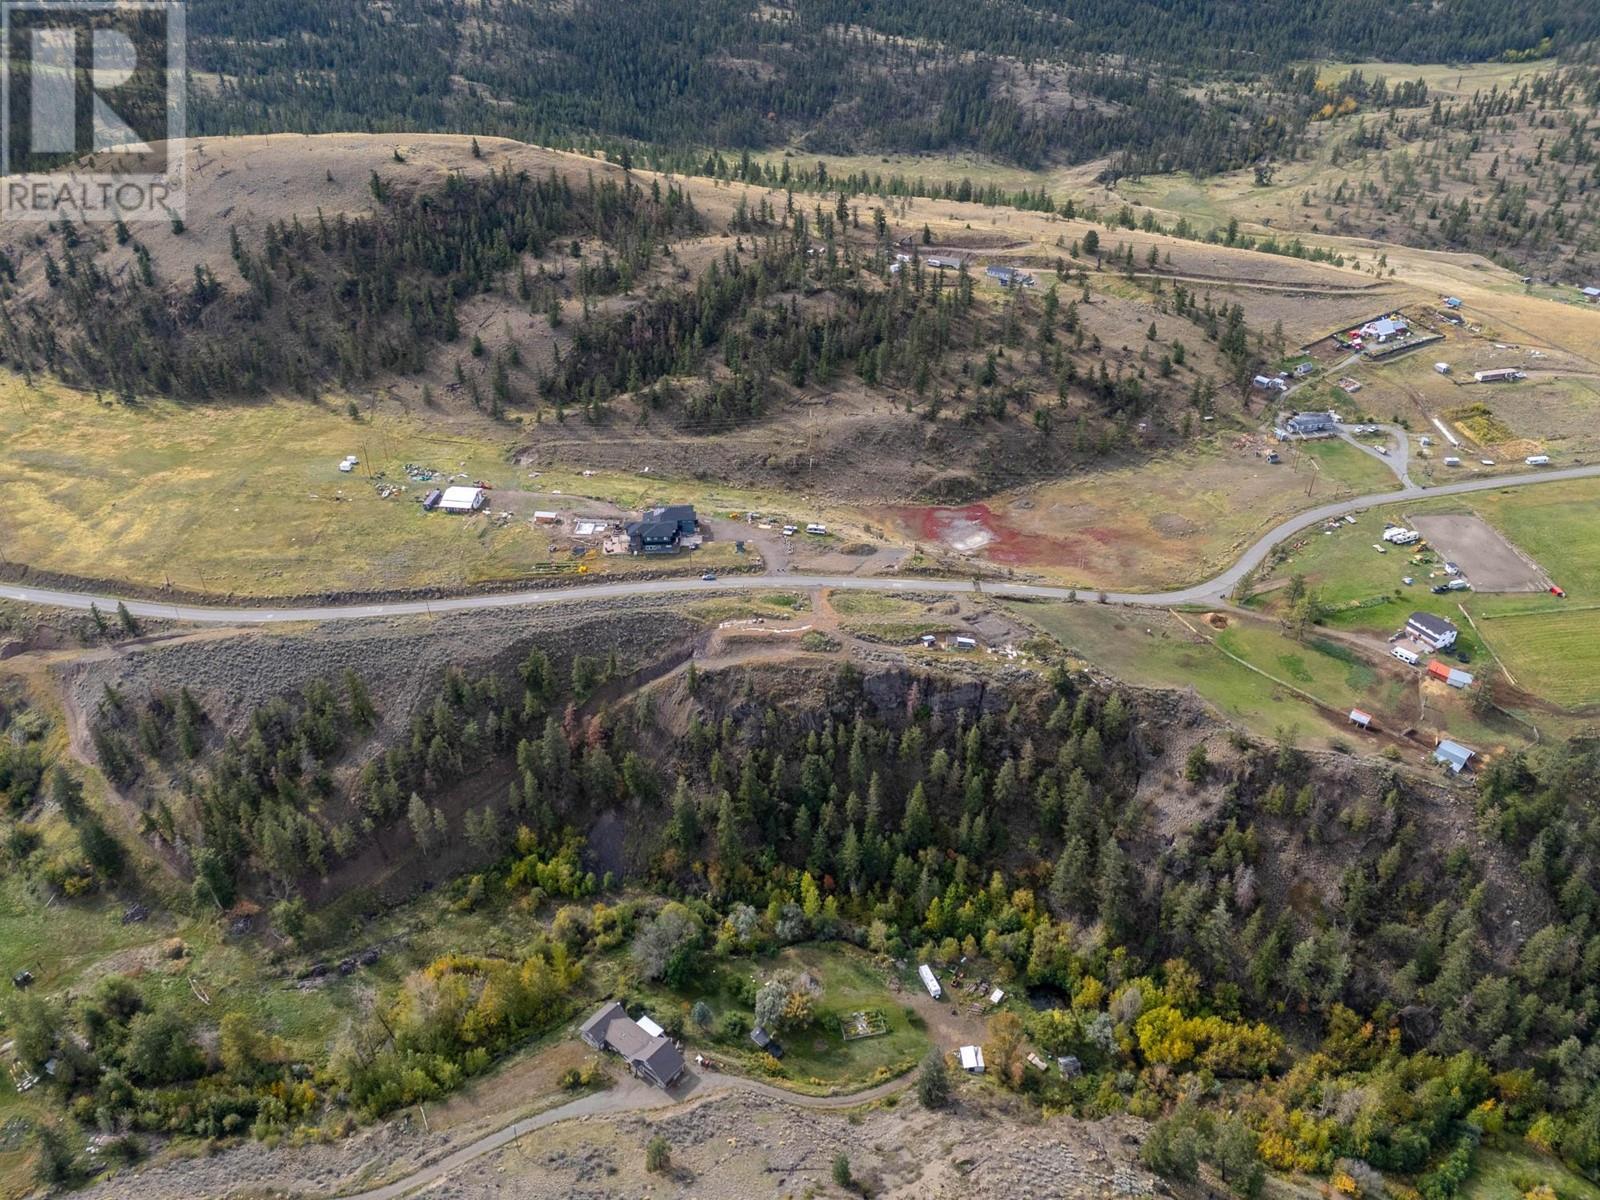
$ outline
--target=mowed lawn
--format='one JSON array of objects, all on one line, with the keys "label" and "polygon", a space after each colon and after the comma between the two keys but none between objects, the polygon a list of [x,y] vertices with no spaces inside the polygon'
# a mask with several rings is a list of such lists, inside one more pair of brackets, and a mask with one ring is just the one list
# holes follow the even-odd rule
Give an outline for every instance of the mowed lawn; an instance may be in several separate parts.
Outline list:
[{"label": "mowed lawn", "polygon": [[[1295,538],[1300,545],[1276,574],[1280,579],[1301,572],[1330,608],[1329,625],[1383,635],[1400,626],[1409,612],[1418,609],[1449,617],[1462,628],[1462,644],[1477,662],[1485,642],[1506,666],[1521,689],[1568,709],[1600,704],[1600,641],[1592,633],[1600,624],[1600,480],[1584,480],[1502,490],[1374,510],[1329,536],[1316,531]],[[1409,552],[1391,546],[1385,555],[1375,551],[1385,521],[1437,511],[1474,511],[1538,564],[1567,592],[1566,598],[1534,593],[1501,594],[1455,593],[1434,596],[1428,589],[1430,566],[1412,566]],[[1476,636],[1461,615],[1463,606],[1477,624]],[[1269,592],[1263,603],[1270,612],[1277,607]],[[1408,573],[1417,581],[1409,587],[1400,582]]]},{"label": "mowed lawn", "polygon": [[[1187,614],[1182,618],[1204,634],[1191,633],[1174,615],[1151,611],[1135,612],[1088,603],[1014,603],[1013,612],[1049,633],[1067,650],[1135,687],[1190,688],[1227,718],[1264,738],[1292,728],[1301,739],[1336,737],[1345,727],[1299,693],[1307,694],[1335,708],[1353,706],[1358,694],[1369,708],[1403,704],[1403,696],[1394,683],[1325,638],[1304,645],[1286,637],[1264,622],[1244,627],[1234,622],[1224,634],[1204,627],[1200,614]],[[1223,646],[1250,665],[1243,665],[1222,651]]]},{"label": "mowed lawn", "polygon": [[1564,708],[1577,709],[1600,704],[1600,640],[1594,635],[1600,627],[1600,480],[1584,480],[1497,491],[1472,497],[1472,508],[1543,568],[1567,594],[1564,599],[1545,594],[1471,596],[1468,607],[1483,638],[1491,645],[1521,689]]},{"label": "mowed lawn", "polygon": [[1483,637],[1492,645],[1518,687],[1565,708],[1580,708],[1600,703],[1600,651],[1594,644],[1600,625],[1600,605],[1574,607],[1564,611],[1513,613],[1473,612]]},{"label": "mowed lawn", "polygon": [[[1329,533],[1317,527],[1292,537],[1287,561],[1277,567],[1268,583],[1303,575],[1308,586],[1316,591],[1325,609],[1326,626],[1384,637],[1403,626],[1408,615],[1419,610],[1446,617],[1463,626],[1459,605],[1470,593],[1432,594],[1429,572],[1441,570],[1437,562],[1416,564],[1411,549],[1384,544],[1381,537],[1386,521],[1401,522],[1406,514],[1425,510],[1425,504],[1378,509],[1359,514],[1354,524],[1341,523]],[[1276,617],[1283,607],[1278,591],[1263,592],[1253,604]],[[1480,649],[1468,629],[1462,628],[1462,645],[1475,657]],[[1403,582],[1408,576],[1414,580],[1409,586]]]},{"label": "mowed lawn", "polygon": [[1472,508],[1548,572],[1551,578],[1569,592],[1569,598],[1581,602],[1600,603],[1600,479],[1561,482],[1482,493],[1470,497]]},{"label": "mowed lawn", "polygon": [[1401,713],[1407,706],[1408,692],[1414,697],[1414,685],[1397,666],[1375,665],[1355,649],[1312,630],[1304,642],[1297,641],[1268,624],[1236,621],[1216,636],[1217,645],[1287,684],[1306,692],[1325,704],[1342,709],[1360,707],[1381,714]]},{"label": "mowed lawn", "polygon": [[[932,1045],[920,1019],[908,1012],[903,995],[889,990],[885,974],[864,952],[843,944],[813,944],[788,947],[774,956],[756,960],[732,960],[700,975],[695,983],[678,992],[659,984],[640,985],[638,994],[659,1018],[673,1009],[683,1016],[689,1052],[703,1051],[717,1060],[734,1060],[759,1077],[759,1050],[743,1035],[735,1042],[717,1041],[695,1029],[686,1018],[695,1001],[705,1001],[718,1019],[731,1012],[743,1016],[746,1030],[753,1022],[753,1009],[736,994],[737,976],[746,975],[763,982],[779,970],[808,971],[821,981],[823,992],[815,1008],[816,1018],[808,1028],[778,1034],[785,1051],[781,1073],[772,1082],[809,1091],[852,1091],[912,1069]],[[841,1033],[840,1018],[855,1011],[876,1011],[885,1018],[887,1033],[846,1042]]]}]

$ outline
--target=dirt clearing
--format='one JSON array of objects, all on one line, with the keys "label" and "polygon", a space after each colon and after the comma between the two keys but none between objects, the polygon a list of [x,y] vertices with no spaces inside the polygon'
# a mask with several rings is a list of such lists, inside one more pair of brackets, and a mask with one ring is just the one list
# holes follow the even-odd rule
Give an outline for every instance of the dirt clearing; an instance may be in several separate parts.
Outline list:
[{"label": "dirt clearing", "polygon": [[1342,496],[1382,491],[1396,485],[1389,466],[1341,442],[1308,443],[1282,463],[1269,463],[1265,440],[1243,435],[1211,435],[1148,461],[1047,481],[960,506],[902,506],[880,511],[888,525],[922,548],[1023,571],[1069,586],[1155,588],[1201,580],[1231,562],[1237,552],[1277,520],[1297,510]]},{"label": "dirt clearing", "polygon": [[1543,570],[1479,517],[1472,514],[1444,514],[1414,518],[1413,524],[1447,560],[1456,564],[1478,592],[1545,592],[1550,586],[1550,580]]}]

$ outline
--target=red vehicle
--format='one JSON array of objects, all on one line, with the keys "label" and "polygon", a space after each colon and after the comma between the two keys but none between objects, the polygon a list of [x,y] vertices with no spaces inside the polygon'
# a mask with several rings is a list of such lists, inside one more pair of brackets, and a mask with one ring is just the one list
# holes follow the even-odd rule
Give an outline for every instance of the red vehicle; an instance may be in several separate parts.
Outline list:
[{"label": "red vehicle", "polygon": [[1564,590],[1560,587],[1552,584],[1549,590],[1551,594],[1559,598],[1565,598],[1566,594]]}]

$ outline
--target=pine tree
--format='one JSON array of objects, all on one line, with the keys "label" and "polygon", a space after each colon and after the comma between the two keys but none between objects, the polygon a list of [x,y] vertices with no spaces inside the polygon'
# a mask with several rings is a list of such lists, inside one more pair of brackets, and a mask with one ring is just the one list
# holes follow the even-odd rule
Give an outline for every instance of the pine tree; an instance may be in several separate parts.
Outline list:
[{"label": "pine tree", "polygon": [[436,843],[437,830],[431,813],[426,803],[418,793],[412,792],[409,799],[407,809],[407,819],[418,847],[424,854],[430,854]]},{"label": "pine tree", "polygon": [[1120,941],[1124,932],[1128,908],[1127,887],[1127,867],[1124,853],[1114,836],[1108,836],[1102,845],[1099,856],[1100,866],[1097,888],[1099,916],[1111,940]]}]

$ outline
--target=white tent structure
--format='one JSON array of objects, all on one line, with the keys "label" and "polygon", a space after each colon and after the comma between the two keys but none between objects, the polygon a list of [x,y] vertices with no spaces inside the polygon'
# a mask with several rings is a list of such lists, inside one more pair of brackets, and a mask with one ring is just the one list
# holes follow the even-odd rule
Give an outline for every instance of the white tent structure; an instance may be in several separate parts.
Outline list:
[{"label": "white tent structure", "polygon": [[478,511],[485,506],[487,499],[484,489],[470,486],[452,486],[445,489],[438,506],[439,510],[454,513],[470,513]]}]

